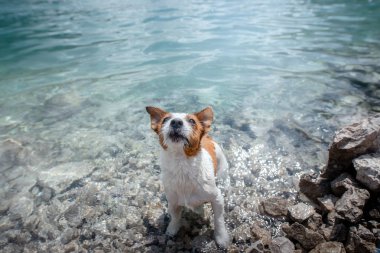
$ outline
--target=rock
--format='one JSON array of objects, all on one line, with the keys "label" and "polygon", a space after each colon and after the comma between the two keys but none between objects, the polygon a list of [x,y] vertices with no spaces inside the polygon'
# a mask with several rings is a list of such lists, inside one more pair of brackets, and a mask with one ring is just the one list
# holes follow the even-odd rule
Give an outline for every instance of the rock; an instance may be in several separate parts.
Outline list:
[{"label": "rock", "polygon": [[348,189],[336,203],[336,210],[337,214],[341,215],[344,219],[352,223],[355,223],[359,221],[363,214],[363,210],[362,210],[367,200],[369,199],[370,195],[368,191],[364,189],[360,189],[351,187],[353,188]]},{"label": "rock", "polygon": [[95,170],[95,166],[90,162],[72,162],[70,163],[66,163],[58,165],[46,171],[42,171],[39,176],[39,181],[44,185],[50,186],[55,192],[59,193],[66,189],[78,187],[80,184],[78,180],[89,175]]},{"label": "rock", "polygon": [[374,152],[379,149],[380,141],[380,113],[374,116],[357,123],[347,126],[337,132],[329,149],[329,156],[328,163],[321,175],[322,177],[332,179],[345,171],[350,171],[353,167],[352,160],[357,157],[364,154]]},{"label": "rock", "polygon": [[248,253],[271,253],[271,251],[268,245],[263,245],[262,241],[260,240],[257,241],[251,244],[251,246],[246,249],[245,252]]},{"label": "rock", "polygon": [[303,221],[307,219],[315,213],[315,211],[313,207],[304,203],[299,203],[296,205],[292,206],[288,208],[289,214],[292,220],[296,222],[302,223]]},{"label": "rock", "polygon": [[317,213],[314,213],[307,221],[307,222],[306,226],[311,229],[315,231],[317,231],[319,227],[323,224],[322,217],[323,216]]},{"label": "rock", "polygon": [[300,179],[299,185],[300,189],[300,191],[313,201],[317,201],[317,198],[321,197],[330,193],[331,189],[330,188],[330,184],[328,180],[320,177],[315,173],[311,174],[303,174]]},{"label": "rock", "polygon": [[73,240],[73,239],[78,237],[79,235],[79,230],[74,228],[68,228],[63,232],[61,236],[61,240],[62,244],[67,244]]},{"label": "rock", "polygon": [[265,200],[261,202],[262,212],[263,212],[268,215],[275,217],[286,217],[288,212],[287,208],[288,206],[288,201],[282,198],[277,197],[273,197]]},{"label": "rock", "polygon": [[15,226],[14,222],[11,221],[8,216],[2,216],[0,220],[0,233],[2,233],[8,230],[13,228]]},{"label": "rock", "polygon": [[287,238],[285,237],[278,237],[273,239],[271,244],[270,247],[272,253],[286,253],[293,252],[295,248],[294,244]]},{"label": "rock", "polygon": [[372,191],[376,192],[380,192],[380,153],[376,153],[378,154],[372,154],[360,156],[360,157],[353,160],[353,162],[355,169],[357,173],[356,175],[356,179],[367,187]]},{"label": "rock", "polygon": [[368,229],[361,225],[360,224],[358,228],[354,227],[350,227],[347,240],[345,246],[347,253],[371,253],[376,252],[375,237]]},{"label": "rock", "polygon": [[11,204],[9,210],[8,209],[9,217],[12,220],[22,219],[24,221],[25,221],[27,217],[31,215],[34,209],[34,204],[32,200],[24,196],[19,198],[15,198]]},{"label": "rock", "polygon": [[297,222],[290,226],[287,224],[282,225],[282,230],[286,233],[288,237],[297,241],[301,244],[304,249],[310,250],[312,249],[319,244],[325,241],[325,240],[322,235],[307,228]]},{"label": "rock", "polygon": [[338,242],[326,242],[319,244],[312,250],[308,253],[346,253],[345,249],[342,243]]},{"label": "rock", "polygon": [[11,139],[6,139],[8,140],[3,141],[0,146],[0,171],[2,172],[20,163],[20,157],[21,153],[24,149],[21,143],[15,140]]},{"label": "rock", "polygon": [[319,204],[322,210],[328,212],[333,211],[335,207],[335,204],[338,199],[337,197],[331,194],[329,194],[322,197],[318,198],[317,199]]},{"label": "rock", "polygon": [[337,196],[342,196],[345,191],[352,187],[359,187],[358,184],[358,183],[351,175],[347,173],[344,173],[340,175],[335,179],[331,182],[331,188],[333,193]]},{"label": "rock", "polygon": [[141,215],[141,211],[139,208],[132,206],[131,206],[126,209],[127,212],[125,214],[126,224],[127,228],[132,228],[142,224],[143,222]]},{"label": "rock", "polygon": [[250,229],[251,233],[251,238],[252,236],[253,241],[261,240],[264,245],[270,245],[271,241],[271,233],[265,229],[263,228],[262,228],[256,224],[253,224]]}]

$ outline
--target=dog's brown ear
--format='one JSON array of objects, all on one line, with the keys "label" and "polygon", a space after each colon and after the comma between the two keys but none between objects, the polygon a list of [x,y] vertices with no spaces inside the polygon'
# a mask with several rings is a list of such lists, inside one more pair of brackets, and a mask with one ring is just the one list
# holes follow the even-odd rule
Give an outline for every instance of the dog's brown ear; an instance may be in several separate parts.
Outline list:
[{"label": "dog's brown ear", "polygon": [[151,121],[151,128],[156,132],[158,132],[158,126],[161,121],[161,120],[164,116],[168,114],[168,113],[161,109],[156,107],[148,106],[147,105],[146,110],[150,115]]},{"label": "dog's brown ear", "polygon": [[211,125],[213,121],[213,111],[211,107],[210,106],[204,109],[199,112],[193,114],[199,119],[199,120],[203,126],[205,131],[206,132],[207,132],[211,129]]}]

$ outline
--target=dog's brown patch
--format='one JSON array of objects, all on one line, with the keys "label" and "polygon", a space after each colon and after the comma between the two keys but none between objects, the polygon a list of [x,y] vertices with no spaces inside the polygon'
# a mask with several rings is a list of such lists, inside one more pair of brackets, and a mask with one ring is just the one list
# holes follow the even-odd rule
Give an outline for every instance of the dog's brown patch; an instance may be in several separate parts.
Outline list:
[{"label": "dog's brown patch", "polygon": [[164,138],[161,130],[162,128],[163,122],[166,117],[170,117],[170,113],[167,112],[159,108],[149,106],[145,108],[150,115],[151,121],[151,126],[152,130],[156,132],[158,134],[159,138],[160,145],[165,149],[168,147],[164,144]]}]

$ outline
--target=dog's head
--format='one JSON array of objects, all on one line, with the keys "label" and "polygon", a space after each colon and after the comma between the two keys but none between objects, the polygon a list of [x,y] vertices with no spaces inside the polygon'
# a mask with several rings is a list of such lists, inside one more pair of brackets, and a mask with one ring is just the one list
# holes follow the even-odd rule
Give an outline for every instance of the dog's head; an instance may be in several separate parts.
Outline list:
[{"label": "dog's head", "polygon": [[160,144],[164,149],[179,150],[183,149],[186,155],[191,156],[195,155],[199,150],[202,137],[210,130],[213,119],[213,111],[211,107],[207,107],[199,112],[190,114],[182,113],[170,113],[156,107],[149,106],[145,108],[150,115],[151,121],[151,128],[159,135]]}]

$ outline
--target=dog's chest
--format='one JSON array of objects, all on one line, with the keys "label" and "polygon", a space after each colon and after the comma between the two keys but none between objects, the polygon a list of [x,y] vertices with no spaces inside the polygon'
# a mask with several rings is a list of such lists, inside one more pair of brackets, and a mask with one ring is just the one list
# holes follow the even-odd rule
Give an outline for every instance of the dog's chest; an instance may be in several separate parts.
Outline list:
[{"label": "dog's chest", "polygon": [[211,158],[205,150],[203,150],[193,157],[187,157],[180,154],[173,153],[166,151],[161,152],[160,163],[162,170],[162,179],[166,194],[170,196],[175,196],[180,205],[191,206],[191,203],[198,198],[202,198],[202,195],[206,193],[208,186],[214,185],[213,165]]}]

